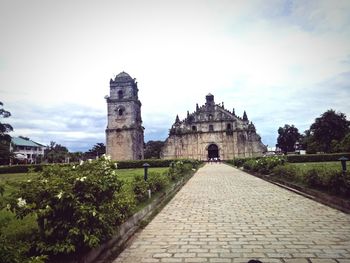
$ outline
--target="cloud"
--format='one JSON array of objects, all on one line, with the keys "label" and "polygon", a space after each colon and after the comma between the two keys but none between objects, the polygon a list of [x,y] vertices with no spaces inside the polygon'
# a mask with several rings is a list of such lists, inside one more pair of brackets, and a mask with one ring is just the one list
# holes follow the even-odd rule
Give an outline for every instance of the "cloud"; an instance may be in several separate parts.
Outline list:
[{"label": "cloud", "polygon": [[47,145],[50,141],[54,141],[67,147],[71,150],[86,150],[90,148],[96,143],[105,141],[104,130],[106,126],[106,115],[103,111],[99,111],[78,105],[69,104],[61,105],[60,107],[40,106],[29,103],[12,104],[9,102],[8,107],[12,115],[8,120],[14,128],[13,136],[18,136],[20,135],[29,137],[35,141]]},{"label": "cloud", "polygon": [[350,67],[350,2],[320,0],[300,1],[286,0],[218,1],[118,1],[24,1],[16,0],[2,3],[0,33],[3,38],[0,51],[0,89],[1,99],[13,114],[11,121],[15,129],[15,134],[28,136],[44,143],[54,140],[73,149],[88,149],[95,143],[104,141],[104,130],[106,126],[106,103],[103,97],[109,93],[109,79],[124,70],[139,81],[139,96],[142,103],[142,115],[145,128],[145,140],[165,139],[177,113],[183,119],[188,111],[194,111],[196,103],[203,105],[206,93],[214,93],[217,103],[224,101],[227,109],[235,108],[237,114],[242,115],[245,109],[266,144],[274,145],[277,128],[287,123],[293,124],[305,130],[312,121],[329,107],[338,109],[349,116],[350,111],[347,105]]}]

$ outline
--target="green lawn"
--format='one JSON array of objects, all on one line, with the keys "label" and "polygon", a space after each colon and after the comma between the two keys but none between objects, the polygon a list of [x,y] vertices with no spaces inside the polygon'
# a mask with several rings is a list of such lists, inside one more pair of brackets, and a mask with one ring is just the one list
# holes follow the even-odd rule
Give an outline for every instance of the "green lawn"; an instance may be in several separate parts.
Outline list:
[{"label": "green lawn", "polygon": [[4,185],[5,187],[5,189],[4,196],[8,196],[9,194],[15,190],[16,186],[15,184],[21,182],[29,180],[34,178],[39,174],[35,173],[13,173],[11,174],[0,174],[0,184]]},{"label": "green lawn", "polygon": [[[341,170],[342,169],[340,161],[335,161],[333,162],[315,162],[297,163],[288,163],[288,165],[296,166],[298,168],[304,170],[304,169],[307,170],[313,168],[324,168],[333,169],[337,169]],[[347,170],[350,170],[350,161],[347,161]]]},{"label": "green lawn", "polygon": [[[142,168],[136,168],[134,169],[123,169],[117,170],[117,174],[121,180],[122,180],[127,183],[131,182],[132,180],[135,176],[139,175],[143,176],[144,174],[144,169]],[[168,168],[166,167],[160,167],[158,168],[150,168],[148,169],[148,173],[153,172],[162,172],[168,170]]]}]

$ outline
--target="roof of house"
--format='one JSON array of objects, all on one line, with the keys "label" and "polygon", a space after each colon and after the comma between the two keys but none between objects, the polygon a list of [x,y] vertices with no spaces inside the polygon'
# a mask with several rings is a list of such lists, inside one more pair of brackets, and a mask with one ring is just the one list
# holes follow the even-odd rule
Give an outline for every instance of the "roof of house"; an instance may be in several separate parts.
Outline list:
[{"label": "roof of house", "polygon": [[13,144],[19,146],[37,147],[43,147],[44,145],[37,143],[29,139],[28,140],[18,137],[12,137],[11,142]]}]

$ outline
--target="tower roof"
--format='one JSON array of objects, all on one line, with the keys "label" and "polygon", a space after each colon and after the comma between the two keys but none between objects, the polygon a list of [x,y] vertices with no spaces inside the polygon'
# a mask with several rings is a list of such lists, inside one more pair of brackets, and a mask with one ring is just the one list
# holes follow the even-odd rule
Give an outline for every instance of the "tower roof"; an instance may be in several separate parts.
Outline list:
[{"label": "tower roof", "polygon": [[117,75],[116,74],[115,81],[118,80],[132,80],[131,76],[127,73],[123,71],[124,72],[122,72]]}]

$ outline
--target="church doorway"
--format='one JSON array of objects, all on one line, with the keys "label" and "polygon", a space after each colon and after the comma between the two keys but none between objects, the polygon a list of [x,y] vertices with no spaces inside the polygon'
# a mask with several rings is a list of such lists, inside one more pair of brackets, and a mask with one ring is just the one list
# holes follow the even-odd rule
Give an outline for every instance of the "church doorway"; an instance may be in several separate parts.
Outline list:
[{"label": "church doorway", "polygon": [[219,158],[219,149],[217,145],[215,144],[210,144],[208,147],[208,157],[209,159],[214,158]]}]

